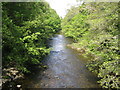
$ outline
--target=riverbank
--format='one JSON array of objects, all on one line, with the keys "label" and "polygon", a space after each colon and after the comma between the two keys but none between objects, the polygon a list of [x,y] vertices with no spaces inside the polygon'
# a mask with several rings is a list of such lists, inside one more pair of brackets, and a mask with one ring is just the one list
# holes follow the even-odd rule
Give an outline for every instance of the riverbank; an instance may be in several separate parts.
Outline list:
[{"label": "riverbank", "polygon": [[[48,39],[60,30],[61,30],[61,19],[58,15],[55,10],[51,8],[47,2],[43,0],[43,2],[32,2],[34,3],[28,2],[23,2],[19,3],[11,2],[3,2],[1,3],[2,7],[2,48],[1,46],[2,52],[2,62],[3,76],[0,78],[3,78],[3,83],[10,82],[18,79],[19,78],[24,77],[23,73],[29,73],[32,68],[33,70],[33,66],[42,66],[40,65],[43,59],[49,52],[49,50],[46,46],[46,40]],[[52,24],[51,22],[52,20]]]},{"label": "riverbank", "polygon": [[87,48],[83,47],[80,46],[79,43],[71,43],[73,44],[69,44],[66,46],[78,52],[79,55],[81,55],[89,61],[95,58],[96,56],[92,54],[87,52]]},{"label": "riverbank", "polygon": [[89,53],[92,54],[93,58],[88,64],[87,66],[90,71],[96,73],[98,77],[100,80],[98,81],[103,88],[120,88],[120,64],[120,52],[118,40],[119,38],[119,29],[118,20],[119,14],[118,16],[119,10],[119,5],[120,3],[116,2],[104,2],[100,3],[102,2],[95,3],[97,2],[93,2],[91,3],[84,3],[79,7],[72,7],[68,12],[64,19],[62,21],[62,31],[66,37],[70,37],[74,39],[75,41],[75,43],[71,45],[67,45],[69,46],[74,49],[75,49],[79,52],[86,56],[86,54],[89,55]]},{"label": "riverbank", "polygon": [[36,74],[39,70],[39,73],[41,70],[41,72],[45,70],[47,67],[43,61],[42,63],[44,64],[37,64],[31,67],[30,72],[29,73],[25,73],[21,71],[14,67],[11,67],[3,68],[2,73],[2,81],[1,86],[3,90],[6,90],[11,88],[12,89],[17,89],[22,88],[23,81],[28,77],[29,77]]},{"label": "riverbank", "polygon": [[[9,89],[7,88],[11,88],[15,87],[15,85],[11,84],[14,82],[19,81],[19,80],[24,78],[24,74],[18,70],[14,67],[10,67],[8,68],[4,68],[2,71],[2,86],[3,90],[5,88]],[[16,86],[17,87],[17,84]]]}]

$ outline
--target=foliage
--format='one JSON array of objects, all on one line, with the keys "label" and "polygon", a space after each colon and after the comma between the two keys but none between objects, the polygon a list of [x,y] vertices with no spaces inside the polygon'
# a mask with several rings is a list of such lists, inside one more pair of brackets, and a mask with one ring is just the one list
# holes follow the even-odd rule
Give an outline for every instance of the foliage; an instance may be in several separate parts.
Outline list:
[{"label": "foliage", "polygon": [[2,60],[3,58],[3,67],[8,66],[12,66],[16,67],[20,70],[24,72],[29,72],[29,67],[33,65],[38,64],[42,61],[44,56],[48,53],[49,53],[49,49],[47,48],[46,47],[46,40],[49,38],[61,28],[60,25],[60,19],[59,17],[54,10],[50,8],[47,2],[3,2],[2,5],[2,23],[3,43],[2,49],[3,51]]},{"label": "foliage", "polygon": [[[84,48],[86,52],[86,54],[90,53],[95,56],[93,60],[89,62],[87,66],[89,70],[96,73],[100,79],[98,82],[99,82],[102,87],[107,88],[120,88],[120,51],[118,45],[118,38],[120,31],[119,33],[118,26],[118,18],[119,6],[117,2],[93,2],[91,3],[87,3],[80,6],[73,10],[72,8],[68,13],[62,22],[62,26],[63,32],[64,33],[66,37],[72,37],[76,42],[74,45],[78,46],[78,48]],[[73,13],[73,12],[75,12],[74,16]],[[71,18],[70,16],[71,14]]]}]

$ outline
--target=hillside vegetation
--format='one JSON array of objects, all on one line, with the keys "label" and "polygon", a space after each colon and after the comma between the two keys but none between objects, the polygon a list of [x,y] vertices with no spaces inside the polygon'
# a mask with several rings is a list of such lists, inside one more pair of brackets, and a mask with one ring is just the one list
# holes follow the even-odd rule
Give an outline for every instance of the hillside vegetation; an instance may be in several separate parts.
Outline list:
[{"label": "hillside vegetation", "polygon": [[61,21],[59,17],[53,9],[51,9],[47,2],[43,1],[41,2],[6,2],[2,3],[2,30],[3,36],[2,34],[3,42],[2,50],[3,52],[2,58],[3,64],[3,68],[14,67],[23,72],[30,72],[30,67],[31,69],[33,65],[34,66],[38,64],[40,65],[43,58],[48,52],[49,54],[49,48],[46,48],[46,40],[59,30],[61,29],[60,22],[61,24]]},{"label": "hillside vegetation", "polygon": [[120,7],[119,3],[115,2],[93,2],[91,3],[85,3],[78,7],[72,7],[68,12],[65,18],[63,19],[62,24],[62,32],[64,33],[66,37],[70,37],[74,39],[75,43],[74,42],[71,46],[78,48],[81,48],[81,50],[85,50],[85,55],[91,54],[95,57],[91,60],[89,60],[89,62],[87,66],[89,70],[96,73],[100,79],[98,82],[99,82],[102,87],[107,88],[120,88],[120,52],[118,40],[120,34],[119,27],[118,13],[120,12],[119,5]]}]

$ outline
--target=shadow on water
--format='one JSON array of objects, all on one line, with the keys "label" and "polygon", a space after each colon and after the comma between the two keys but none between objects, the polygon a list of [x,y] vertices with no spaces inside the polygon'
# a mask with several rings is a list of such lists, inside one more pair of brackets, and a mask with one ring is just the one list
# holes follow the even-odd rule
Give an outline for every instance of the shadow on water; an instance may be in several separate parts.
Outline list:
[{"label": "shadow on water", "polygon": [[78,55],[78,53],[71,49],[66,47],[66,45],[72,43],[72,41],[70,39],[66,38],[62,35],[58,34],[50,40],[49,45],[50,47],[51,45],[52,49],[50,53],[45,59],[48,66],[48,69],[47,69],[41,73],[42,72],[40,72],[25,80],[23,84],[23,87],[32,88],[97,88],[100,86],[97,83],[97,77],[94,75],[89,71],[87,69],[85,66],[86,63],[82,57]]}]

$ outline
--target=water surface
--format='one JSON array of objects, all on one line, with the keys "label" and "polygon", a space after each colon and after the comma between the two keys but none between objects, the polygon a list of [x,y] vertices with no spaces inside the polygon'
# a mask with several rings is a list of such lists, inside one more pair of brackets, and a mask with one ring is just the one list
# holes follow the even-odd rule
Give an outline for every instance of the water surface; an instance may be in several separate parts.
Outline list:
[{"label": "water surface", "polygon": [[62,35],[59,34],[50,39],[49,46],[51,46],[53,48],[50,53],[45,59],[48,66],[48,69],[47,69],[41,73],[39,73],[33,76],[35,78],[29,78],[29,80],[24,83],[24,87],[25,86],[29,88],[97,88],[99,87],[97,83],[97,79],[95,75],[93,75],[90,71],[89,72],[85,66],[86,63],[83,58],[78,55],[78,53],[71,49],[66,46],[66,45],[71,43],[71,40],[70,40]]}]

